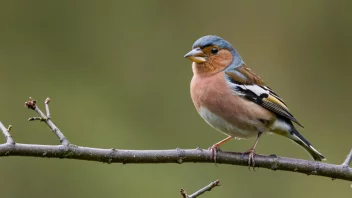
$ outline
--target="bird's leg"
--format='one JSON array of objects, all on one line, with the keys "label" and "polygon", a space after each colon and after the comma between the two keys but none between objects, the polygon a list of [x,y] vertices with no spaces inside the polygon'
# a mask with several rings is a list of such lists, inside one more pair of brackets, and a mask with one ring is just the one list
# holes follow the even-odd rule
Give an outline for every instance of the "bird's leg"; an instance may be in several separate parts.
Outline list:
[{"label": "bird's leg", "polygon": [[220,144],[221,145],[226,142],[232,139],[232,136],[228,136],[228,137],[218,142],[208,149],[212,150],[211,151],[211,159],[215,159],[214,160],[216,164],[216,157],[217,153],[220,148]]},{"label": "bird's leg", "polygon": [[253,169],[255,165],[254,156],[255,154],[256,156],[255,149],[260,138],[263,133],[264,132],[259,132],[257,136],[257,138],[254,145],[246,152],[242,154],[248,154],[248,164],[250,168],[252,164]]}]

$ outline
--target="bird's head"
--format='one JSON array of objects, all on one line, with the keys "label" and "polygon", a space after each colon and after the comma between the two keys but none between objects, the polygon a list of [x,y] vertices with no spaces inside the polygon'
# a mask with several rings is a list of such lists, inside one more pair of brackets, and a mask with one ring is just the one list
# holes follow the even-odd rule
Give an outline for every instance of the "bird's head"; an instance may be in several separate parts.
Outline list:
[{"label": "bird's head", "polygon": [[187,53],[184,57],[190,59],[193,63],[193,72],[199,74],[214,74],[218,72],[223,71],[225,68],[230,67],[236,68],[242,66],[244,63],[242,59],[230,43],[220,37],[212,35],[208,35],[200,38],[193,44],[191,51]]}]

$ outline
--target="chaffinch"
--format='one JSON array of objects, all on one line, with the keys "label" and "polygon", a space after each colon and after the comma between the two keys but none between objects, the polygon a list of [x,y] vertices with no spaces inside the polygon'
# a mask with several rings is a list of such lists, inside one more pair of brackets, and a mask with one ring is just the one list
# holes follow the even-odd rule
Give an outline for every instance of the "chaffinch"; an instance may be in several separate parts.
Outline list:
[{"label": "chaffinch", "polygon": [[294,126],[292,122],[302,126],[290,112],[285,103],[272,89],[265,85],[262,79],[251,70],[246,65],[238,53],[229,42],[217,36],[209,35],[200,38],[193,44],[192,50],[184,56],[192,61],[193,76],[190,87],[192,100],[200,116],[211,126],[228,136],[228,137],[212,146],[212,157],[222,144],[233,138],[239,139],[244,138],[257,137],[254,144],[247,153],[249,154],[249,165],[254,165],[255,148],[260,138],[263,133],[272,132],[288,138],[301,146],[316,160],[320,161],[326,158],[312,146],[297,130]]}]

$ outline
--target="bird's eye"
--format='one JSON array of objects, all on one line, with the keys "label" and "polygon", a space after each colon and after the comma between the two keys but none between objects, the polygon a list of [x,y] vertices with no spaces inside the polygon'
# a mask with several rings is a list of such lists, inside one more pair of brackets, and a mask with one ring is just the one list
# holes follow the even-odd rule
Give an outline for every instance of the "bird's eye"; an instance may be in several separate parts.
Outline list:
[{"label": "bird's eye", "polygon": [[212,48],[211,51],[212,54],[216,55],[218,53],[218,49],[216,48]]}]

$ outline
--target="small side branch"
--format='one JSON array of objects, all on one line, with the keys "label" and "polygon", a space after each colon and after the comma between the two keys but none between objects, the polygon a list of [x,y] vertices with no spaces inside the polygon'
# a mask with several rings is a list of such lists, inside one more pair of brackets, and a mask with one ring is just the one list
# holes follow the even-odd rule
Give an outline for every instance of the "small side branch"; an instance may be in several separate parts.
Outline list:
[{"label": "small side branch", "polygon": [[35,117],[27,119],[30,121],[39,120],[44,122],[49,126],[51,130],[59,139],[61,144],[66,146],[70,144],[70,143],[68,140],[55,124],[51,121],[50,116],[49,106],[50,98],[48,98],[45,100],[45,104],[47,115],[46,115],[40,110],[36,104],[36,101],[34,100],[30,97],[29,99],[25,104],[28,108],[33,110],[38,113],[40,117]]},{"label": "small side branch", "polygon": [[15,144],[15,142],[10,134],[10,132],[8,131],[10,131],[12,127],[11,124],[7,129],[2,123],[1,121],[0,124],[0,128],[6,140],[6,144]]},{"label": "small side branch", "polygon": [[183,197],[184,198],[195,198],[203,194],[207,191],[211,191],[214,187],[219,186],[219,182],[221,181],[217,180],[210,183],[210,184],[206,186],[201,189],[190,195],[188,195],[184,189],[181,189],[180,192]]},{"label": "small side branch", "polygon": [[352,148],[350,152],[348,155],[342,165],[342,166],[347,168],[347,166],[348,168],[352,160]]}]

